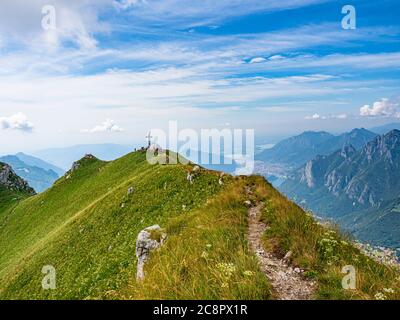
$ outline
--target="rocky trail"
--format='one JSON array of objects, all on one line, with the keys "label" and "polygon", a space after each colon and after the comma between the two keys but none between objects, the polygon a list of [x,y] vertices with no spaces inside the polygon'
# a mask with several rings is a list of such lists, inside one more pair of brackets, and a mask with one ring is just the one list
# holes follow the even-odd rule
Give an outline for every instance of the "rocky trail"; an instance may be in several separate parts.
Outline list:
[{"label": "rocky trail", "polygon": [[249,246],[259,260],[260,268],[268,278],[273,288],[273,292],[276,299],[283,300],[312,300],[315,289],[315,283],[305,279],[301,274],[302,270],[298,268],[294,268],[287,264],[285,258],[281,259],[277,258],[273,254],[266,252],[262,243],[262,237],[268,226],[260,220],[260,213],[264,203],[258,203],[254,206],[251,206],[248,211],[249,230],[248,235]]}]

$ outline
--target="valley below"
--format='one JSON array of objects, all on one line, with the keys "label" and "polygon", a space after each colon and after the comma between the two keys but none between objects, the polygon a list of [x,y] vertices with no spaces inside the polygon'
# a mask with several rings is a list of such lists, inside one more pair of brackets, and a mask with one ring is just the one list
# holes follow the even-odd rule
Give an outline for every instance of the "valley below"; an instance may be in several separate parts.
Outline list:
[{"label": "valley below", "polygon": [[[323,132],[307,132],[283,141],[257,157],[260,164],[256,167],[258,172],[270,180],[273,185],[303,208],[310,211],[321,220],[339,225],[342,230],[352,235],[356,240],[374,246],[376,250],[383,252],[387,247],[395,251],[400,247],[400,217],[397,213],[400,192],[398,176],[400,160],[400,131],[395,129],[379,135],[364,129],[356,129],[335,137]],[[287,160],[287,153],[291,154],[291,160]]]}]

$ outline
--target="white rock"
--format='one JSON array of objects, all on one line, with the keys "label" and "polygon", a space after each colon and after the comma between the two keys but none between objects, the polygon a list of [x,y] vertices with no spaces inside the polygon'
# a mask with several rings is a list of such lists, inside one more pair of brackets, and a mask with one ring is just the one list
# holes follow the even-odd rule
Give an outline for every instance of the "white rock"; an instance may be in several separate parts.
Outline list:
[{"label": "white rock", "polygon": [[283,260],[286,262],[290,261],[290,259],[292,255],[292,251],[288,251],[284,257]]},{"label": "white rock", "polygon": [[[142,280],[144,277],[144,270],[143,270],[145,262],[148,260],[151,251],[159,248],[163,244],[166,239],[167,235],[166,233],[162,231],[161,227],[158,225],[153,225],[153,226],[146,228],[139,233],[137,238],[136,245],[136,256],[138,260],[137,265],[137,280]],[[151,239],[151,235],[154,230],[161,233],[160,239]]]}]

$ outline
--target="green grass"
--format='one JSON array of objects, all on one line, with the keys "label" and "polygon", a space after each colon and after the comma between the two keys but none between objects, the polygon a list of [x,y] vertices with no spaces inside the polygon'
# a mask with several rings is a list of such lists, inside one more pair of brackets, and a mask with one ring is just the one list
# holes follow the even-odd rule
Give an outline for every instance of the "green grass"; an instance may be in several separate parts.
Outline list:
[{"label": "green grass", "polygon": [[231,186],[208,203],[205,207],[169,220],[166,227],[168,235],[167,243],[160,250],[153,254],[145,269],[146,276],[143,282],[137,283],[134,277],[130,279],[129,285],[122,291],[113,293],[114,298],[135,299],[271,299],[271,289],[265,275],[259,270],[257,260],[249,250],[246,237],[247,229],[247,209],[244,204],[245,198],[244,186],[247,180],[238,178],[231,182]]},{"label": "green grass", "polygon": [[[191,186],[186,180],[186,167],[180,165],[162,166],[151,166],[146,162],[144,153],[136,152],[113,162],[107,163],[96,160],[89,160],[82,164],[78,170],[72,173],[69,179],[65,177],[58,181],[54,187],[45,193],[25,200],[16,208],[6,224],[0,226],[1,257],[0,262],[0,298],[7,299],[21,298],[32,299],[72,299],[107,298],[109,290],[116,290],[127,281],[130,274],[136,271],[135,243],[138,232],[144,228],[154,224],[164,225],[168,219],[201,206],[222,188],[218,185],[218,175],[211,172],[201,174]],[[57,291],[43,291],[40,284],[43,277],[41,270],[44,265],[53,265],[57,272]],[[135,192],[128,196],[127,189],[132,186]]]},{"label": "green grass", "polygon": [[[333,227],[329,229],[318,224],[311,215],[306,213],[299,207],[285,198],[269,185],[257,183],[257,197],[266,200],[262,218],[270,227],[265,234],[265,247],[283,257],[290,249],[292,253],[292,264],[306,270],[306,275],[317,281],[318,287],[315,298],[320,299],[375,299],[376,294],[383,293],[387,299],[400,299],[400,275],[399,270],[378,263],[364,255],[350,243],[347,236],[342,234]],[[344,276],[341,272],[343,267],[349,265],[354,266],[356,271],[356,290],[344,290],[341,283]],[[384,291],[391,288],[393,293]]]},{"label": "green grass", "polygon": [[6,212],[7,212],[14,207],[22,200],[28,197],[27,193],[17,191],[13,191],[9,190],[2,186],[0,186],[0,225],[2,222],[2,218],[3,220],[6,216]]},{"label": "green grass", "polygon": [[[14,200],[15,196],[0,190],[0,299],[274,299],[267,278],[260,272],[255,256],[249,251],[246,236],[248,229],[245,186],[253,184],[255,200],[264,202],[263,218],[270,227],[264,236],[266,248],[282,256],[289,250],[293,251],[292,264],[306,269],[306,276],[318,281],[317,299],[371,299],[385,288],[393,288],[395,293],[384,293],[389,298],[399,298],[399,274],[394,270],[374,262],[364,256],[337,233],[328,230],[315,222],[313,218],[282,196],[261,177],[225,177],[223,187],[218,182],[220,173],[202,170],[191,185],[185,178],[191,166],[177,165],[148,165],[144,152],[136,152],[111,162],[105,162],[95,159],[82,159],[78,170],[67,174],[56,182],[52,188],[44,193],[26,199]],[[143,229],[158,223],[168,234],[165,244],[153,254],[145,266],[145,279],[141,282],[136,281],[135,245],[138,233]],[[341,268],[349,263],[357,268],[358,290],[344,291],[341,286]],[[42,290],[41,283],[44,276],[41,272],[44,265],[53,265],[56,271],[57,290]],[[135,191],[128,195],[130,186]]]}]

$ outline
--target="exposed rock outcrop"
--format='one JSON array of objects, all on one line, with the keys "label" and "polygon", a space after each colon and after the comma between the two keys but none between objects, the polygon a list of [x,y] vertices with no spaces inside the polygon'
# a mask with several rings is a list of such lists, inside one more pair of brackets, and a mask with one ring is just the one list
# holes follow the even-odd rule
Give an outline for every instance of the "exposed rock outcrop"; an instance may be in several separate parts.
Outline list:
[{"label": "exposed rock outcrop", "polygon": [[159,225],[153,225],[153,226],[146,228],[139,233],[136,243],[136,256],[138,260],[137,263],[137,280],[142,280],[144,277],[144,264],[148,259],[151,251],[157,249],[163,244],[167,237],[167,235]]},{"label": "exposed rock outcrop", "polygon": [[30,195],[34,195],[35,193],[34,189],[31,188],[26,181],[19,177],[8,164],[0,163],[0,185],[4,187],[9,190],[14,191],[24,192]]},{"label": "exposed rock outcrop", "polygon": [[94,155],[90,154],[86,154],[83,158],[73,163],[73,164],[71,168],[68,173],[72,173],[77,170],[79,169],[82,164],[83,163],[88,160],[92,160],[97,159]]}]

